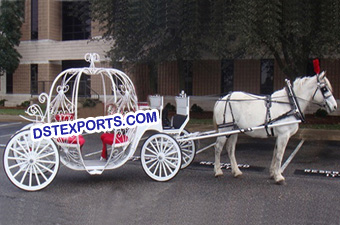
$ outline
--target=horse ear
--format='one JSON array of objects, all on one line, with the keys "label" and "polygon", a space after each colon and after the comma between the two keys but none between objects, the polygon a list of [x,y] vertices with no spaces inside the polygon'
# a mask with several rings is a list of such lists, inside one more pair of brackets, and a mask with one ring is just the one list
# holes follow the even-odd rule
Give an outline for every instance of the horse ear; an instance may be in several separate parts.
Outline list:
[{"label": "horse ear", "polygon": [[326,71],[322,71],[318,76],[319,80],[323,80],[326,74]]}]

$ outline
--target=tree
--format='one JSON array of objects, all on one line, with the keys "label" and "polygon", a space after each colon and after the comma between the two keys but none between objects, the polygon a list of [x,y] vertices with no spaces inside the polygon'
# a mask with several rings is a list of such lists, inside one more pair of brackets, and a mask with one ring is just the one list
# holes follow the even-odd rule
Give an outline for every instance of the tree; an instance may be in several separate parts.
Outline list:
[{"label": "tree", "polygon": [[240,15],[237,19],[238,26],[241,28],[239,34],[244,39],[240,42],[242,46],[246,46],[247,53],[262,56],[268,55],[274,56],[281,69],[288,77],[292,78],[306,74],[307,67],[310,59],[316,57],[321,58],[333,55],[338,54],[340,41],[339,16],[340,3],[337,1],[325,0],[303,0],[299,1],[291,0],[243,0],[238,3],[237,7]]},{"label": "tree", "polygon": [[19,64],[21,56],[16,49],[20,42],[21,34],[20,29],[24,20],[24,14],[25,0],[18,0],[14,1],[10,0],[2,0],[0,7],[0,74],[3,75],[6,73],[12,74],[15,71]]},{"label": "tree", "polygon": [[[133,0],[129,1],[117,0],[92,0],[93,18],[99,21],[102,26],[102,30],[105,32],[104,37],[114,39],[114,44],[109,53],[114,62],[123,60],[127,62],[138,63],[136,62],[148,63],[151,73],[151,86],[154,92],[158,91],[155,82],[157,75],[157,65],[161,62],[169,60],[178,60],[179,81],[183,81],[183,64],[184,60],[192,60],[200,58],[206,44],[203,37],[206,34],[208,21],[206,18],[209,14],[207,14],[204,7],[209,5],[209,1],[183,0],[151,0],[147,1],[141,0]],[[181,82],[180,89],[184,89],[184,82]]]}]

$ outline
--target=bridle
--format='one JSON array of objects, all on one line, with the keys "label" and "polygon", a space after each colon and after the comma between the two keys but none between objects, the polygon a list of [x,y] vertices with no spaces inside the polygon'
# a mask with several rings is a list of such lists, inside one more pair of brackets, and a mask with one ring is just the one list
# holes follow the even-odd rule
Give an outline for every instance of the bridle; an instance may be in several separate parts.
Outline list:
[{"label": "bridle", "polygon": [[[315,91],[312,97],[313,103],[319,105],[324,106],[322,107],[328,106],[326,102],[327,99],[333,96],[332,95],[332,94],[329,87],[328,86],[326,82],[320,81],[319,76],[317,78],[317,86]],[[316,103],[315,98],[315,97],[319,89],[323,97],[323,104]]]}]

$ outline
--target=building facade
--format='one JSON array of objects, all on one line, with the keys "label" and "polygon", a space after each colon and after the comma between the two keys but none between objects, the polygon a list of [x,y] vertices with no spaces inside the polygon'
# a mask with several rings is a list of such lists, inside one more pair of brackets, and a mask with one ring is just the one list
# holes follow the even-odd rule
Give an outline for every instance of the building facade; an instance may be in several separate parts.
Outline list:
[{"label": "building facade", "polygon": [[[110,61],[105,57],[106,51],[110,50],[112,43],[99,40],[102,34],[97,23],[91,20],[89,15],[80,16],[79,9],[85,10],[90,4],[86,1],[38,0],[26,0],[25,21],[22,27],[22,37],[18,51],[22,56],[20,65],[14,73],[1,77],[0,99],[8,99],[7,105],[14,105],[38,95],[42,92],[47,92],[54,78],[63,70],[68,68],[85,66],[84,61],[84,54],[91,52],[97,52],[101,58],[101,66],[110,66]],[[221,60],[215,59],[203,59],[198,61],[185,61],[185,76],[181,82],[178,72],[177,62],[165,62],[158,65],[157,94],[169,96],[177,95],[180,91],[180,82],[184,83],[185,91],[190,95],[216,98],[234,90],[240,90],[257,94],[269,94],[285,85],[284,81],[286,77],[280,70],[274,59],[225,59]],[[132,66],[124,65],[122,69],[130,76],[135,85],[139,99],[144,102],[151,92],[148,65],[136,65]],[[340,77],[340,60],[324,59],[321,63],[321,69],[327,71],[327,75],[334,87],[334,95],[338,100],[340,96]],[[84,87],[83,94],[89,96],[95,93],[102,94],[98,83],[90,78],[84,78]],[[207,110],[211,109],[213,103],[202,107]]]}]

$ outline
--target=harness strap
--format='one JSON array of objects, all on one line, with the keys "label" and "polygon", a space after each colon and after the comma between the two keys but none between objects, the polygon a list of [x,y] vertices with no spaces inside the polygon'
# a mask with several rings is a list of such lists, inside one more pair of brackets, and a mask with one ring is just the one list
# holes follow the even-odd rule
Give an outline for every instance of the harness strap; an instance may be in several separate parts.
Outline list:
[{"label": "harness strap", "polygon": [[267,134],[268,137],[273,136],[274,136],[274,130],[275,129],[271,128],[271,133],[269,133],[268,128],[268,124],[272,121],[271,116],[270,109],[272,105],[271,96],[272,95],[267,95],[266,98],[266,109],[267,107],[266,113],[266,117],[264,125],[265,126],[265,130]]},{"label": "harness strap", "polygon": [[287,85],[286,88],[285,87],[288,97],[288,98],[290,102],[293,107],[295,112],[294,114],[296,118],[302,120],[300,121],[305,122],[305,118],[302,112],[298,103],[297,98],[292,88],[289,80],[286,80]]}]

